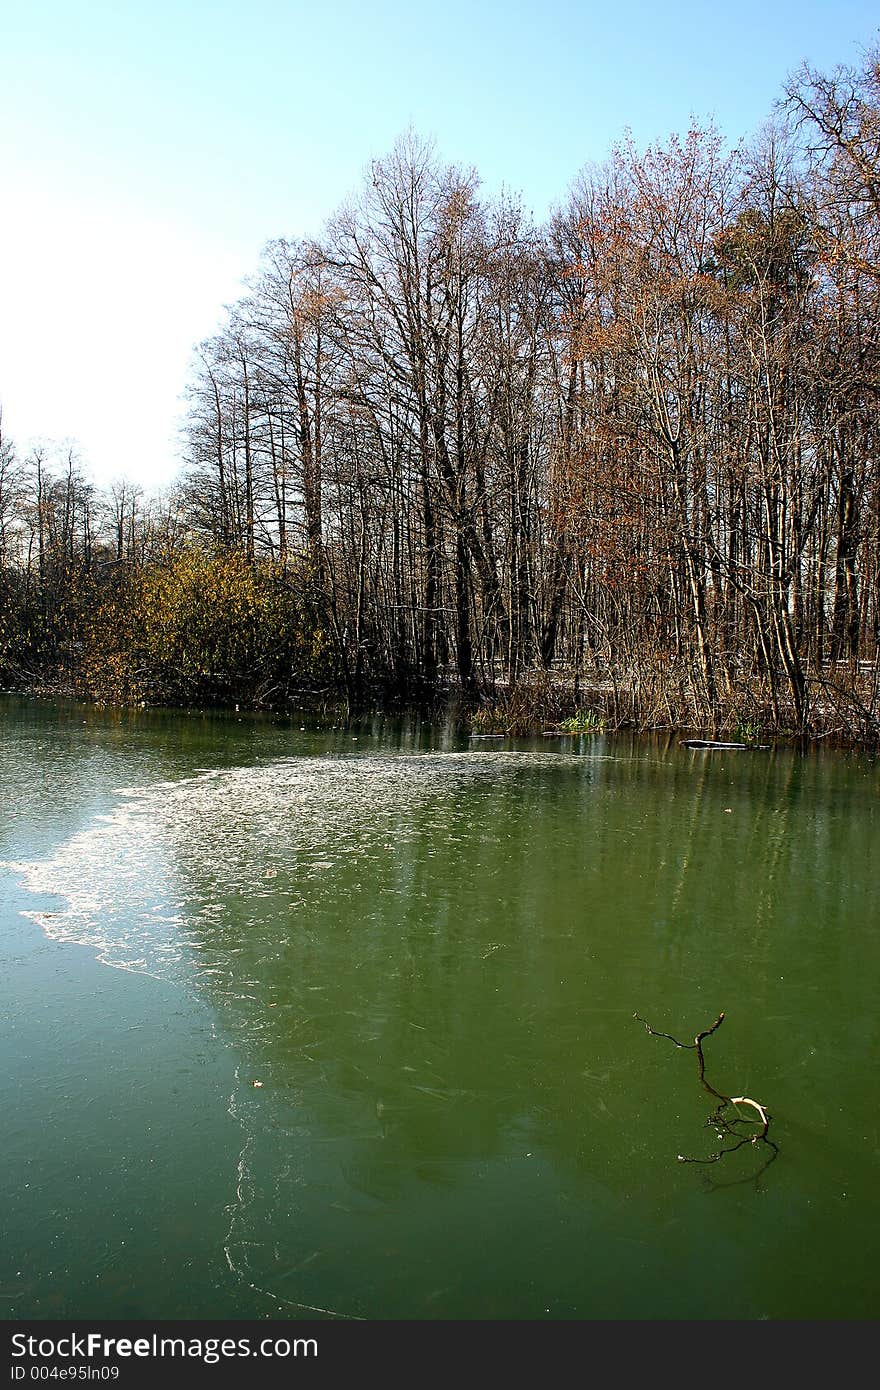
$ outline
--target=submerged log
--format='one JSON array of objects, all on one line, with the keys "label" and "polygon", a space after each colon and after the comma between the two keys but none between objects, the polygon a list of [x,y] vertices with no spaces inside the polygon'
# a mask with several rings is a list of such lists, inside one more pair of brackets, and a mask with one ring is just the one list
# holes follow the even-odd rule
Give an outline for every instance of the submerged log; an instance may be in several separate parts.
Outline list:
[{"label": "submerged log", "polygon": [[746,751],[767,750],[769,746],[734,742],[727,742],[693,739],[691,740],[680,740],[679,746],[687,748],[713,750],[711,749],[728,750],[741,750]]}]

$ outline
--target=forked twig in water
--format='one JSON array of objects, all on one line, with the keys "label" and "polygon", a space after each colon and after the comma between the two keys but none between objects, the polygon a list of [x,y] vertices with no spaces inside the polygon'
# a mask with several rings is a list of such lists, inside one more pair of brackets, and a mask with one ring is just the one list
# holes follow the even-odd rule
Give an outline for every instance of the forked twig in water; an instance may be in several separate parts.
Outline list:
[{"label": "forked twig in water", "polygon": [[[709,1083],[705,1075],[705,1059],[702,1046],[703,1040],[715,1033],[725,1019],[722,1011],[713,1025],[697,1034],[692,1043],[684,1043],[669,1034],[655,1030],[641,1015],[633,1014],[634,1020],[642,1022],[649,1034],[671,1040],[678,1049],[696,1050],[700,1081],[704,1089],[719,1100],[719,1105],[706,1121],[707,1125],[714,1126],[722,1143],[719,1150],[703,1159],[678,1154],[679,1162],[704,1164],[713,1163],[747,1144],[756,1145],[763,1142],[774,1152],[768,1163],[779,1153],[776,1144],[768,1138],[770,1117],[764,1105],[746,1096],[731,1097],[722,1093]],[[735,1128],[739,1125],[759,1125],[760,1129],[756,1133],[744,1134]],[[758,1118],[740,1113],[740,1106],[748,1106]],[[725,1112],[731,1105],[736,1113],[731,1119]],[[727,1136],[735,1142],[725,1144]]]}]

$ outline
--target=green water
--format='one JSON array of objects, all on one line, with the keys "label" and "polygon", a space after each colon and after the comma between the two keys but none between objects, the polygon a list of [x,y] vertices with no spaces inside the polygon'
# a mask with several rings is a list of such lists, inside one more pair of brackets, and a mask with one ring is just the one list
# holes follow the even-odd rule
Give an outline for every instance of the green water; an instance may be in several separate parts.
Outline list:
[{"label": "green water", "polygon": [[[876,1317],[880,1222],[877,1101],[880,766],[871,755],[689,752],[675,743],[603,738],[471,741],[454,730],[379,722],[333,731],[229,715],[125,714],[9,698],[0,701],[2,1013],[4,1160],[0,1174],[0,1315],[9,1318],[827,1319]],[[713,1165],[677,1163],[718,1151],[694,1054],[648,1034],[633,1014],[686,1041],[725,1011],[725,1023],[705,1042],[706,1078],[726,1095],[748,1095],[768,1107],[776,1149],[748,1144]]]}]

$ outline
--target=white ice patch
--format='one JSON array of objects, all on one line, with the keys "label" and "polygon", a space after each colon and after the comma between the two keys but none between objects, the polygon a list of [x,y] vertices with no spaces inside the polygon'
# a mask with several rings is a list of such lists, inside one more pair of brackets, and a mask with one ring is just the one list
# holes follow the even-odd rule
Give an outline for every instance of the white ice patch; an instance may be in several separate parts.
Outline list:
[{"label": "white ice patch", "polygon": [[[26,912],[53,939],[89,945],[106,964],[163,978],[188,979],[204,973],[234,975],[233,958],[241,948],[234,940],[221,949],[212,931],[210,951],[205,950],[204,930],[227,918],[232,903],[244,926],[258,917],[262,899],[288,897],[285,910],[296,908],[300,892],[317,892],[340,862],[383,858],[393,846],[427,830],[449,837],[449,794],[482,781],[491,785],[528,769],[584,766],[585,759],[556,752],[482,752],[296,757],[257,767],[204,771],[180,781],[119,790],[120,804],[62,844],[52,858],[16,866],[27,891],[60,899],[56,908]],[[419,808],[417,827],[410,814]]]}]

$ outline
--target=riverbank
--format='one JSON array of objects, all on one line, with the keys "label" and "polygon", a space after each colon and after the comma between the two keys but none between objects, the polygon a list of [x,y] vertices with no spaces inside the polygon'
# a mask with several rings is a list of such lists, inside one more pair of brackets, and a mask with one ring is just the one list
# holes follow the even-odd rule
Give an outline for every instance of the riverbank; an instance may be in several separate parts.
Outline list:
[{"label": "riverbank", "polygon": [[453,722],[476,737],[526,737],[538,734],[577,735],[624,731],[752,745],[765,741],[872,749],[880,745],[880,716],[874,691],[879,677],[874,667],[814,678],[806,723],[798,728],[793,711],[780,704],[778,719],[759,686],[732,692],[712,714],[696,709],[682,678],[667,685],[633,676],[587,681],[565,672],[535,673],[512,685],[500,684],[466,694],[452,679],[417,693],[394,691],[378,684],[364,689],[356,700],[335,685],[303,685],[273,699],[261,697],[234,700],[217,691],[212,698],[182,701],[162,698],[126,700],[95,693],[94,686],[74,677],[31,677],[0,686],[0,693],[36,699],[71,699],[105,709],[224,710],[345,723],[373,715],[415,715],[430,722]]}]

